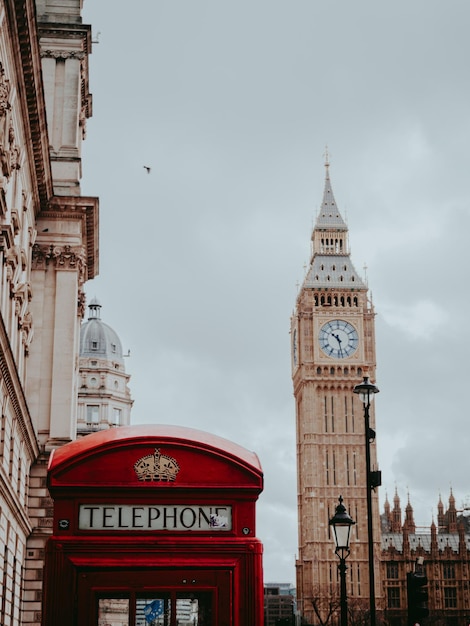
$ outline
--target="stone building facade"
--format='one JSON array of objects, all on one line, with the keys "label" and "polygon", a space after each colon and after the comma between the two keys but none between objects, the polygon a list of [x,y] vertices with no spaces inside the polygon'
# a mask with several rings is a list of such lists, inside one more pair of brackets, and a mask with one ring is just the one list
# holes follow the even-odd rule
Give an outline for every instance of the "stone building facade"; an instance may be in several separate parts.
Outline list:
[{"label": "stone building facade", "polygon": [[1,414],[0,465],[0,623],[5,626],[40,626],[44,546],[51,530],[51,503],[46,488],[46,474],[49,455],[56,448],[76,437],[79,332],[84,309],[84,283],[98,273],[98,199],[80,194],[81,148],[87,118],[91,116],[91,97],[88,84],[88,58],[91,51],[91,28],[81,22],[81,0],[0,0],[0,391]]},{"label": "stone building facade", "polygon": [[[296,410],[299,542],[297,564],[297,594],[298,610],[307,623],[317,623],[317,613],[326,619],[338,594],[337,572],[338,560],[334,552],[329,520],[333,517],[339,496],[343,495],[349,514],[357,522],[352,531],[352,549],[356,558],[349,565],[348,592],[351,606],[367,607],[369,594],[365,429],[363,405],[352,389],[367,375],[374,382],[376,362],[375,351],[374,310],[366,284],[354,268],[350,255],[347,226],[337,206],[332,189],[327,158],[323,199],[312,234],[312,252],[309,268],[299,292],[291,322],[292,372]],[[372,495],[372,506],[375,529],[374,538],[375,572],[379,572],[380,538],[378,498],[375,490]],[[371,444],[371,470],[377,469],[375,445]],[[377,600],[381,601],[380,577],[375,578],[375,593]],[[370,427],[375,429],[375,418],[372,404],[370,414]]]},{"label": "stone building facade", "polygon": [[454,496],[451,491],[446,510],[440,497],[437,506],[437,525],[434,520],[429,528],[418,528],[415,523],[412,505],[408,499],[403,518],[399,495],[396,491],[392,508],[387,498],[382,516],[381,563],[381,570],[384,589],[384,617],[390,626],[398,626],[406,622],[407,607],[406,573],[414,570],[417,562],[422,563],[420,567],[427,577],[428,605],[430,614],[425,623],[437,626],[467,626],[470,622],[470,538],[469,517],[464,510],[457,510]]}]

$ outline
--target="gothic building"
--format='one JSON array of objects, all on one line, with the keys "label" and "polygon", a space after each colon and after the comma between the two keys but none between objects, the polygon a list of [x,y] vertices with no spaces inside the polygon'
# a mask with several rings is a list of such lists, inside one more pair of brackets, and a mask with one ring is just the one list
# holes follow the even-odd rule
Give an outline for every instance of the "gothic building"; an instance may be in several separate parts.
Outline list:
[{"label": "gothic building", "polygon": [[0,447],[0,623],[5,626],[40,626],[44,545],[51,531],[51,505],[46,486],[47,465],[52,450],[75,438],[77,429],[78,355],[80,325],[84,310],[84,283],[98,273],[98,198],[80,195],[81,148],[87,118],[91,116],[92,104],[88,81],[88,58],[91,51],[91,27],[82,23],[81,0],[0,0],[0,392],[1,414]]},{"label": "gothic building", "polygon": [[[296,411],[299,546],[296,566],[298,610],[307,623],[316,623],[316,614],[326,617],[338,592],[337,565],[329,523],[334,514],[339,495],[343,495],[349,513],[357,522],[353,529],[352,547],[355,557],[349,564],[348,593],[351,605],[367,607],[369,595],[365,428],[363,405],[352,391],[366,374],[374,382],[376,361],[375,352],[374,311],[367,286],[355,269],[350,256],[347,226],[336,203],[331,184],[327,157],[323,199],[312,234],[312,252],[309,268],[299,292],[291,322],[292,372]],[[373,491],[374,548],[377,572],[380,544],[378,498]],[[377,600],[381,601],[380,579],[376,575],[375,592]],[[371,468],[376,470],[376,450],[371,445]],[[374,429],[375,419],[372,405],[369,425]]]},{"label": "gothic building", "polygon": [[395,492],[392,509],[387,498],[382,516],[381,569],[385,600],[384,616],[390,626],[399,626],[406,622],[407,608],[406,574],[415,568],[417,562],[422,563],[421,567],[427,578],[428,604],[430,613],[427,623],[439,626],[467,626],[470,621],[470,537],[468,525],[468,517],[464,516],[464,511],[457,510],[454,496],[451,491],[446,511],[440,497],[437,506],[437,525],[434,520],[429,528],[418,528],[415,523],[412,505],[408,499],[403,518],[399,495]]}]

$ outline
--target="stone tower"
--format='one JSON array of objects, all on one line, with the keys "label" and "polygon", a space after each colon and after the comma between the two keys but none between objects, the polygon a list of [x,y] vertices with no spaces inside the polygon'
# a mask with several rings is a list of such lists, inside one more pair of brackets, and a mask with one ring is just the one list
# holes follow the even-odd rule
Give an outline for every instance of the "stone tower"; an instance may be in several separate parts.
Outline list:
[{"label": "stone tower", "polygon": [[[296,410],[299,540],[297,568],[298,608],[308,623],[315,623],[314,613],[324,614],[339,593],[338,564],[329,524],[341,494],[350,516],[357,522],[352,531],[351,554],[348,560],[347,589],[350,606],[367,609],[369,596],[366,456],[364,408],[353,388],[366,375],[375,380],[375,353],[374,312],[367,286],[355,270],[350,257],[347,226],[336,204],[332,189],[327,158],[323,201],[312,234],[312,252],[309,268],[298,295],[291,322],[292,358],[292,372]],[[380,527],[377,492],[372,492],[375,566],[376,597],[379,604],[381,595],[378,574]],[[371,470],[376,469],[376,449],[371,445]],[[375,428],[374,408],[370,408],[371,429]]]},{"label": "stone tower", "polygon": [[130,377],[126,372],[123,352],[121,342],[116,332],[108,325],[101,320],[101,304],[94,298],[90,303],[88,320],[82,324],[80,334],[79,364],[80,380],[78,394],[77,435],[82,435],[115,426],[128,426],[130,422],[130,415],[133,402],[128,385]]}]

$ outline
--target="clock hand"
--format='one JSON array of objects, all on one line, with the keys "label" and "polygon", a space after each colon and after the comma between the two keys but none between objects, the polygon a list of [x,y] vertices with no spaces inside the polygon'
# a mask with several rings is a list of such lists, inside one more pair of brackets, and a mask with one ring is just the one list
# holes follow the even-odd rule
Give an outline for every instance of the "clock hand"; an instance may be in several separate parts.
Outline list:
[{"label": "clock hand", "polygon": [[339,336],[340,335],[335,335],[333,332],[332,335],[338,342],[340,347],[341,347],[341,340]]}]

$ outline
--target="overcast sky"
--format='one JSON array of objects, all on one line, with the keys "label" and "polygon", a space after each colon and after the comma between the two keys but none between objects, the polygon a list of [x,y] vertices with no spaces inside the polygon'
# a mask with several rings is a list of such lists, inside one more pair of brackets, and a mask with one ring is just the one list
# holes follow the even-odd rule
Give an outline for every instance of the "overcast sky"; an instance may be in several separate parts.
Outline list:
[{"label": "overcast sky", "polygon": [[381,502],[397,488],[404,508],[409,494],[417,524],[429,527],[440,495],[446,505],[451,486],[459,508],[469,497],[469,412],[468,407],[470,331],[469,249],[470,215],[469,164],[470,122],[469,47],[470,5],[467,0],[400,0],[386,3],[375,0],[137,0],[123,8],[113,0],[85,0],[84,22],[92,24],[95,42],[90,60],[90,89],[93,94],[93,117],[87,122],[81,193],[100,197],[100,276],[87,285],[88,300],[96,296],[102,304],[102,319],[116,329],[131,357],[125,361],[134,400],[132,423],[167,423],[194,427],[221,435],[257,452],[265,471],[265,489],[259,501],[257,532],[265,547],[265,581],[293,581],[297,540],[295,453],[295,415],[290,368],[289,321],[309,257],[311,229],[323,196],[325,144],[329,146],[332,184],[338,206],[349,224],[352,259],[361,276],[365,267],[376,310],[377,370],[377,446],[382,477]]}]

